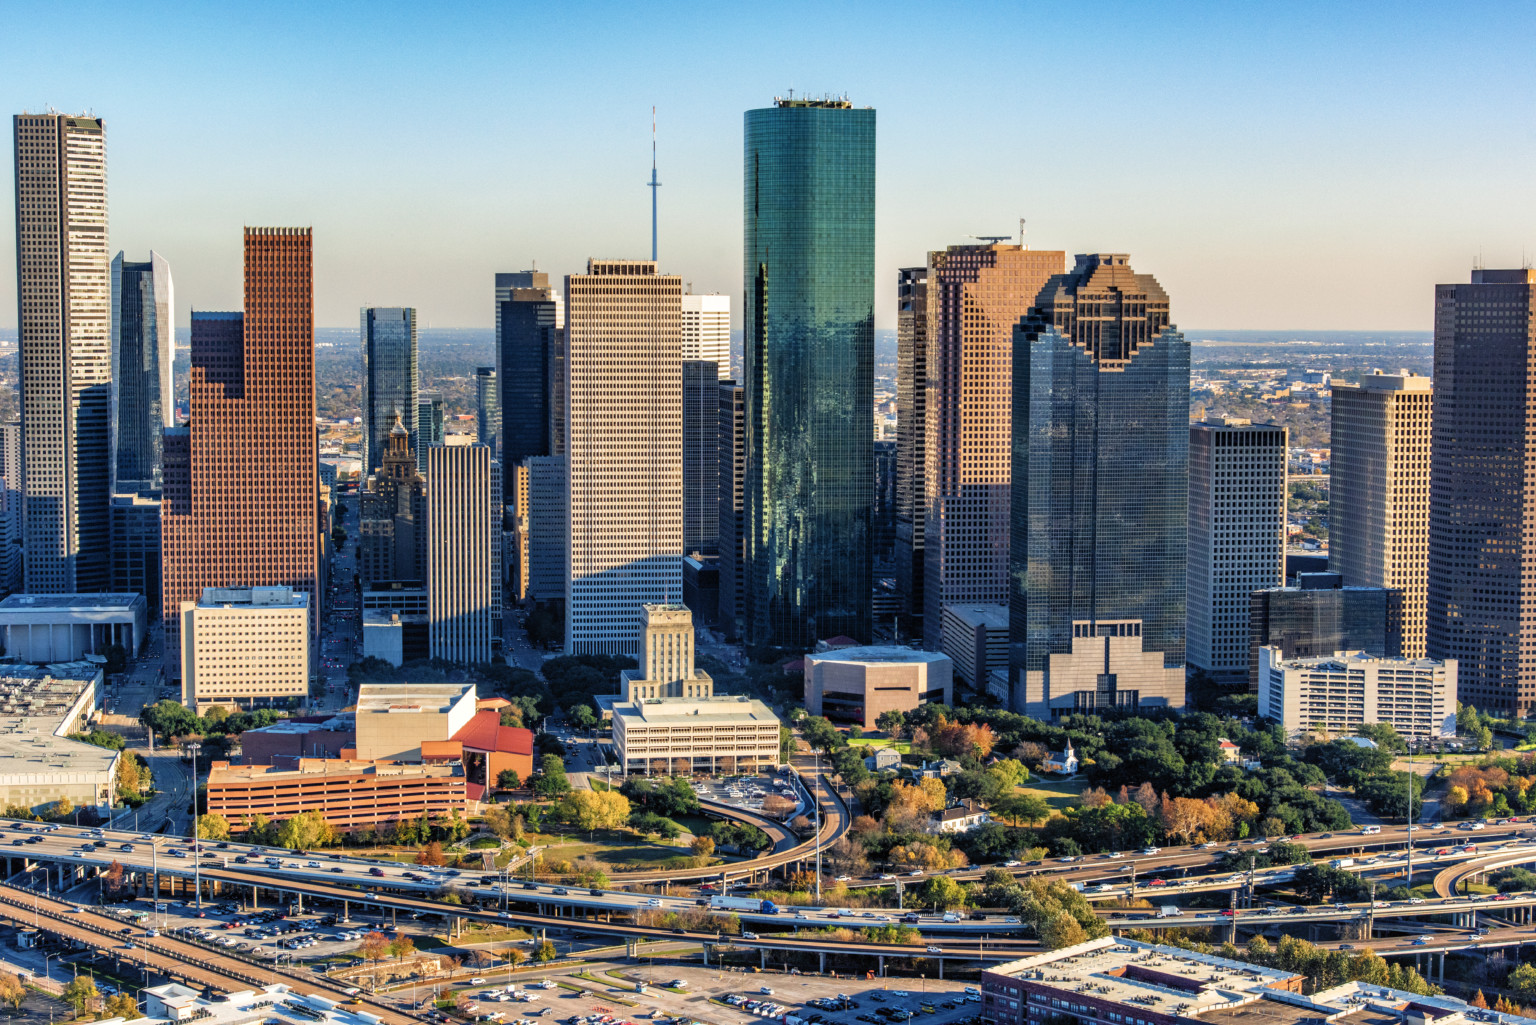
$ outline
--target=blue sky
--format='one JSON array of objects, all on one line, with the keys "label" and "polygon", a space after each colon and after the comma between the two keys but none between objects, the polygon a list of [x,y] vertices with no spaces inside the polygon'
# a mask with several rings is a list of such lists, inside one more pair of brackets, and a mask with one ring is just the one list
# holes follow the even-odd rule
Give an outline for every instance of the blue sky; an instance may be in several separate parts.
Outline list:
[{"label": "blue sky", "polygon": [[[138,259],[155,247],[173,263],[181,322],[189,310],[239,307],[241,224],[311,224],[316,231],[318,324],[354,325],[360,304],[415,305],[433,326],[490,326],[492,273],[536,265],[557,274],[580,270],[588,256],[647,256],[650,106],[659,107],[662,267],[702,290],[741,294],[741,113],[787,91],[837,91],[878,109],[877,325],[891,327],[895,269],[969,235],[1009,232],[1026,216],[1033,247],[1123,251],[1170,290],[1176,321],[1187,328],[1429,329],[1433,284],[1465,280],[1474,259],[1509,267],[1536,253],[1535,7],[1519,4],[836,3],[765,4],[272,2],[59,4],[50,16],[20,16],[10,0],[0,87],[11,109],[91,110],[108,121],[111,244]],[[0,326],[15,326],[13,219],[0,222]]]}]

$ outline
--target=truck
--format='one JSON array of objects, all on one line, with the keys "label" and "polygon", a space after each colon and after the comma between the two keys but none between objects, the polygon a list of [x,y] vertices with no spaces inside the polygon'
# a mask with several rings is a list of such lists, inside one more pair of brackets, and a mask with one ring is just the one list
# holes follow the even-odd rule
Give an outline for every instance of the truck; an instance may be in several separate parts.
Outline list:
[{"label": "truck", "polygon": [[1342,869],[1351,867],[1355,863],[1353,858],[1346,857],[1333,859],[1329,862],[1330,867],[1334,869]]},{"label": "truck", "polygon": [[1156,917],[1161,918],[1178,917],[1182,916],[1182,911],[1178,906],[1172,905],[1163,905],[1158,908]]},{"label": "truck", "polygon": [[763,899],[744,897],[734,897],[722,895],[715,895],[710,898],[709,907],[713,910],[725,910],[764,914],[776,914],[780,911],[772,901]]}]

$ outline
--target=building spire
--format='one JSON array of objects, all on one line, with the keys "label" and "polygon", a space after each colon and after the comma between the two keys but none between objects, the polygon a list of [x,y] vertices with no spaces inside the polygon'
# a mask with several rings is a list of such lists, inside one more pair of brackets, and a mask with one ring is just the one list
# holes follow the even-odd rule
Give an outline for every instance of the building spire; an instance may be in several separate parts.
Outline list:
[{"label": "building spire", "polygon": [[648,186],[652,192],[652,238],[651,259],[654,263],[658,258],[657,231],[657,204],[658,190],[661,184],[657,176],[656,147],[656,109],[653,105],[652,112],[653,116],[652,123],[653,163],[652,176]]}]

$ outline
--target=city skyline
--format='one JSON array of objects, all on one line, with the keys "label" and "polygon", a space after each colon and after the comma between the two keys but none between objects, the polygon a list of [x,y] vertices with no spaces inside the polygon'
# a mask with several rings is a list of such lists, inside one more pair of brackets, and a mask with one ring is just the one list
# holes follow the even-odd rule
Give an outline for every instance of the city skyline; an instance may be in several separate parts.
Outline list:
[{"label": "city skyline", "polygon": [[[95,110],[111,128],[111,250],[162,251],[178,270],[181,328],[190,309],[238,306],[238,266],[219,242],[239,224],[308,224],[316,228],[317,324],[346,325],[362,305],[416,305],[426,326],[489,327],[482,280],[499,268],[532,264],[573,274],[592,251],[641,257],[650,247],[649,107],[658,106],[661,269],[704,291],[739,296],[739,114],[790,90],[843,92],[879,109],[892,139],[921,132],[944,150],[964,188],[934,189],[929,146],[885,148],[877,166],[876,327],[894,326],[894,269],[970,233],[1014,232],[1026,216],[1033,248],[1144,251],[1183,300],[1185,329],[1428,329],[1434,283],[1464,278],[1469,263],[1517,267],[1536,242],[1536,207],[1520,190],[1536,141],[1498,129],[1530,114],[1518,78],[1521,10],[1497,27],[1473,21],[1450,33],[1436,16],[1383,18],[1376,4],[1341,10],[1298,6],[1264,16],[1219,9],[1127,12],[1108,30],[1079,23],[1068,12],[983,5],[914,23],[868,5],[806,39],[802,20],[729,12],[718,19],[673,19],[595,4],[563,7],[536,49],[516,42],[516,29],[466,9],[454,18],[385,3],[367,24],[346,24],[334,13],[273,4],[180,17],[174,5],[157,19],[103,6],[96,15],[106,46],[88,56],[62,53],[18,25],[17,60],[5,69],[15,109]],[[1029,60],[1039,83],[1027,93],[962,111],[900,72],[910,60],[970,56],[975,40],[1056,40]],[[1070,71],[1091,60],[1105,96],[1130,94],[1161,117],[1146,157],[1127,160],[1085,120],[1069,123],[1044,156],[1023,142],[1079,89]],[[412,141],[384,152],[372,147],[381,119],[332,115],[377,108]],[[382,41],[410,38],[419,55],[406,70],[371,61]],[[218,72],[224,61],[282,52],[265,73],[237,82]],[[659,47],[698,53],[706,65],[653,62],[637,75],[638,54]],[[1319,287],[1345,278],[1368,255],[1372,284],[1364,290]],[[14,281],[14,238],[0,237],[0,280]],[[581,75],[598,101],[574,98],[560,85]],[[753,38],[753,54],[739,61],[722,40]],[[1438,126],[1455,116],[1457,145],[1444,146]],[[1215,250],[1242,246],[1252,259],[1213,260]],[[0,302],[0,328],[15,328],[15,304]],[[1305,287],[1313,298],[1302,308],[1286,299]],[[1478,67],[1478,84],[1465,84],[1462,67]]]}]

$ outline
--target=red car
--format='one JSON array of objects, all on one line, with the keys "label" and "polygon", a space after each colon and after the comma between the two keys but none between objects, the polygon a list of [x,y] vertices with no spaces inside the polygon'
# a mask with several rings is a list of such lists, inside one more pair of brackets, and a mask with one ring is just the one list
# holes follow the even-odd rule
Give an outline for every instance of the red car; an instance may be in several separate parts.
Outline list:
[{"label": "red car", "polygon": [[1167,881],[1161,878],[1155,878],[1149,881],[1148,885],[1152,887],[1161,887],[1167,885]]},{"label": "red car", "polygon": [[1239,913],[1238,909],[1229,908],[1221,910],[1221,915],[1225,917],[1237,917]]}]

